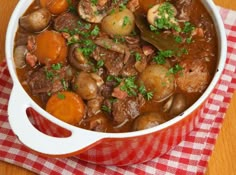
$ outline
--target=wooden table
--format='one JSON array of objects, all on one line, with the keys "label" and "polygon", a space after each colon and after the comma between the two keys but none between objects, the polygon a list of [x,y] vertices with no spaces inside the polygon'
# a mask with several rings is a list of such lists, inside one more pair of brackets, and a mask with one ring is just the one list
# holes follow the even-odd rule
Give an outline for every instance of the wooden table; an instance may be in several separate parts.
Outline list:
[{"label": "wooden table", "polygon": [[[209,162],[208,169],[206,175],[231,175],[236,174],[236,129],[236,91],[233,97],[229,108],[226,114],[225,120],[219,136],[214,150]],[[4,59],[4,49],[5,35],[6,27],[8,23],[9,17],[17,2],[17,0],[0,0],[0,19],[1,23],[0,32],[0,59]],[[7,175],[31,175],[35,173],[33,173],[19,167],[0,161],[0,174]],[[236,0],[214,0],[216,4],[224,7],[229,8],[236,10]]]}]

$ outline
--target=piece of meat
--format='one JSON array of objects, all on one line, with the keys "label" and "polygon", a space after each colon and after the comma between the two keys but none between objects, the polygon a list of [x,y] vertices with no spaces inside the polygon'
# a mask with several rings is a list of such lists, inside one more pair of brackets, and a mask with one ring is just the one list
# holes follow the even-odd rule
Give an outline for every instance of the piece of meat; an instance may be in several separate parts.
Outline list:
[{"label": "piece of meat", "polygon": [[87,114],[89,117],[93,116],[97,114],[101,111],[101,106],[104,99],[105,98],[101,96],[97,96],[96,98],[89,100],[88,99],[87,106]]},{"label": "piece of meat", "polygon": [[104,98],[108,98],[112,97],[112,94],[113,90],[117,83],[113,81],[106,81],[108,82],[104,82],[106,83],[102,85],[100,89],[101,91],[102,96],[106,97]]},{"label": "piece of meat", "polygon": [[133,12],[134,12],[140,7],[139,0],[129,0],[127,4],[127,8]]},{"label": "piece of meat", "polygon": [[123,54],[121,54],[117,52],[112,51],[99,46],[98,45],[92,54],[92,56],[96,61],[102,60],[104,61],[104,65],[106,68],[109,74],[112,75],[116,76],[119,75],[119,74],[122,69],[124,65],[124,58]]},{"label": "piece of meat", "polygon": [[128,96],[127,92],[121,90],[119,86],[115,88],[114,87],[112,94],[112,96],[118,99],[124,99]]},{"label": "piece of meat", "polygon": [[138,74],[137,69],[136,71],[135,64],[136,62],[134,57],[133,56],[131,57],[130,58],[124,66],[121,71],[121,75],[124,77],[134,76]]},{"label": "piece of meat", "polygon": [[78,8],[78,12],[80,16],[80,17],[86,21],[93,23],[100,23],[105,16],[113,9],[120,5],[123,0],[115,0],[117,1],[109,0],[98,0],[97,3],[94,3],[90,0],[80,0],[79,3]]},{"label": "piece of meat", "polygon": [[50,68],[47,68],[44,66],[45,67],[37,68],[33,71],[30,72],[27,79],[27,82],[30,88],[33,95],[41,94],[46,94],[46,95],[55,93],[64,89],[67,87],[69,87],[69,82],[71,81],[73,73],[72,74],[72,70],[70,66],[65,66],[63,67],[59,70],[54,70]]},{"label": "piece of meat", "polygon": [[176,80],[177,84],[180,89],[189,93],[199,92],[203,92],[206,88],[208,85],[210,81],[210,75],[205,60],[201,59],[187,59],[180,62],[180,66],[184,69],[182,71],[178,72],[176,76]]},{"label": "piece of meat", "polygon": [[27,64],[31,65],[29,66],[32,67],[36,66],[38,60],[36,56],[28,52],[26,55],[26,60]]},{"label": "piece of meat", "polygon": [[140,37],[136,36],[125,36],[125,40],[128,44],[132,45],[139,44],[140,40]]},{"label": "piece of meat", "polygon": [[54,20],[54,24],[53,26],[55,30],[60,31],[64,30],[65,29],[72,30],[77,27],[77,23],[79,19],[80,18],[76,15],[72,13],[68,12],[66,13],[64,13],[60,15]]},{"label": "piece of meat", "polygon": [[181,21],[189,21],[191,12],[193,10],[192,8],[194,0],[178,0],[174,1],[174,4],[178,12],[177,15],[177,19]]},{"label": "piece of meat", "polygon": [[113,119],[118,125],[128,120],[133,119],[140,115],[140,109],[145,102],[145,101],[142,95],[138,95],[137,97],[128,97],[124,99],[118,99],[113,103],[112,107],[112,111]]}]

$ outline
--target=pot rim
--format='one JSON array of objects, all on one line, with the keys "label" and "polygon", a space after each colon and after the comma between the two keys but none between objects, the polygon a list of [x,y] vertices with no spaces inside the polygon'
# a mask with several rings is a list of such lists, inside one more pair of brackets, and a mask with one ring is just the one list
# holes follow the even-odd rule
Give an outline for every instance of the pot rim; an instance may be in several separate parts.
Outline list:
[{"label": "pot rim", "polygon": [[[122,138],[135,137],[144,135],[160,131],[169,127],[179,122],[190,115],[195,110],[200,107],[213,91],[216,85],[219,80],[225,66],[226,61],[227,45],[227,41],[223,22],[220,15],[218,10],[214,3],[210,0],[210,1],[201,0],[201,1],[207,9],[211,16],[214,22],[218,38],[218,53],[219,61],[217,67],[216,72],[210,84],[200,98],[192,105],[181,114],[166,122],[160,125],[147,129],[139,131],[128,132],[120,133],[105,133],[93,131],[88,130],[84,131],[90,134],[94,134],[102,139],[107,138]],[[20,83],[17,76],[14,65],[13,54],[14,41],[15,35],[18,25],[19,24],[14,21],[18,21],[19,17],[23,14],[22,9],[26,10],[33,0],[20,0],[12,15],[10,22],[8,26],[5,45],[6,45],[6,49],[5,49],[8,68],[12,79],[14,87],[24,94],[24,95],[28,101],[28,105],[38,112],[47,119],[73,132],[78,132],[85,129],[80,128],[66,123],[56,118],[48,113],[32,100],[30,96],[26,93],[24,89]]]}]

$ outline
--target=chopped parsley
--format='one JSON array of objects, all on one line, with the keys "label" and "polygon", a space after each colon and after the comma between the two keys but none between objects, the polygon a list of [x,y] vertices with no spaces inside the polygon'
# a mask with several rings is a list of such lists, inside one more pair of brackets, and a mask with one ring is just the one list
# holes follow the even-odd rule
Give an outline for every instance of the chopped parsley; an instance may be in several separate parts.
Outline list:
[{"label": "chopped parsley", "polygon": [[177,74],[179,72],[183,70],[183,66],[182,68],[179,64],[176,64],[175,66],[169,69],[167,74]]},{"label": "chopped parsley", "polygon": [[131,24],[131,22],[128,16],[126,16],[123,18],[123,22],[122,27],[124,27],[128,25],[129,24]]},{"label": "chopped parsley", "polygon": [[153,92],[149,91],[148,93],[144,85],[141,85],[138,89],[140,94],[142,94],[145,99],[149,101],[150,100],[153,98]]},{"label": "chopped parsley", "polygon": [[[177,27],[176,21],[174,8],[172,4],[168,2],[163,2],[158,9],[158,16],[161,16],[157,18],[156,18],[154,27],[155,27],[159,29],[173,29],[177,31],[181,30],[180,29],[178,25]],[[156,28],[153,28],[153,29],[154,30]]]},{"label": "chopped parsley", "polygon": [[182,32],[186,34],[189,33],[191,33],[195,28],[190,22],[186,22],[184,23],[184,27],[182,31]]},{"label": "chopped parsley", "polygon": [[95,26],[91,32],[92,37],[93,36],[97,36],[99,34],[100,30],[98,26],[96,24]]},{"label": "chopped parsley", "polygon": [[174,51],[170,50],[163,50],[165,51],[160,51],[157,56],[156,55],[153,59],[155,63],[156,62],[158,64],[165,64],[166,62],[166,58],[170,58],[170,57],[174,56]]},{"label": "chopped parsley", "polygon": [[142,58],[140,54],[141,53],[135,52],[134,57],[135,55],[135,60],[137,61],[141,61]]},{"label": "chopped parsley", "polygon": [[95,5],[98,3],[98,0],[91,0],[91,2],[94,6]]},{"label": "chopped parsley", "polygon": [[45,71],[46,77],[48,80],[52,80],[54,77],[54,73],[53,72],[46,69]]},{"label": "chopped parsley", "polygon": [[57,96],[58,98],[62,100],[65,99],[65,95],[59,92],[58,91]]},{"label": "chopped parsley", "polygon": [[67,2],[69,6],[68,8],[70,12],[75,13],[77,13],[77,9],[75,7],[74,5],[73,7],[72,0],[67,0]]},{"label": "chopped parsley", "polygon": [[175,41],[178,43],[182,43],[183,39],[181,36],[177,35],[178,36],[174,36]]},{"label": "chopped parsley", "polygon": [[107,106],[106,105],[102,105],[101,108],[102,111],[109,113],[111,113],[111,109]]},{"label": "chopped parsley", "polygon": [[67,41],[67,45],[71,45],[75,43],[78,43],[79,42],[78,38],[77,38],[73,36]]},{"label": "chopped parsley", "polygon": [[191,42],[192,44],[192,38],[190,37],[188,38],[186,38],[186,43],[190,44]]},{"label": "chopped parsley", "polygon": [[115,35],[113,38],[113,41],[116,43],[124,43],[126,41],[125,38],[119,35]]},{"label": "chopped parsley", "polygon": [[53,70],[60,70],[62,66],[61,63],[55,63],[57,64],[52,64],[51,66]]},{"label": "chopped parsley", "polygon": [[96,47],[95,43],[91,40],[89,39],[85,39],[87,40],[81,40],[80,39],[79,44],[81,44],[82,47],[78,48],[82,53],[85,57],[86,57],[90,56]]},{"label": "chopped parsley", "polygon": [[132,77],[129,77],[125,79],[124,80],[123,82],[124,84],[120,86],[120,90],[127,92],[128,95],[131,96],[137,96],[136,88],[137,89],[138,87],[135,83],[135,81],[136,77],[134,76],[130,76]]},{"label": "chopped parsley", "polygon": [[105,62],[104,64],[104,60],[101,60],[97,61],[96,69],[97,68],[98,69],[104,66]]},{"label": "chopped parsley", "polygon": [[61,79],[61,83],[63,87],[64,90],[67,90],[68,89],[68,85],[65,79]]},{"label": "chopped parsley", "polygon": [[119,6],[119,11],[124,11],[122,10],[126,9],[126,5],[123,3],[122,2]]},{"label": "chopped parsley", "polygon": [[122,79],[116,76],[110,75],[108,75],[106,79],[106,81],[116,81],[117,83],[121,83]]}]

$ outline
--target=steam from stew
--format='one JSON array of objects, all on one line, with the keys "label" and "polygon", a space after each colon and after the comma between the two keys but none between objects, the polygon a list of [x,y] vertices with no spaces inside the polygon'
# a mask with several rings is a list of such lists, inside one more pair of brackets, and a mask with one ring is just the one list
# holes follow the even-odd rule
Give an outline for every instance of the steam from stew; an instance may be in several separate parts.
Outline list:
[{"label": "steam from stew", "polygon": [[16,35],[15,42],[14,57],[18,76],[27,93],[44,109],[59,119],[76,126],[87,129],[102,132],[128,132],[150,128],[165,122],[182,113],[197,100],[208,86],[215,72],[217,59],[217,46],[215,29],[210,16],[200,1],[188,0],[151,0],[147,1],[129,0],[59,0],[35,0],[26,12],[19,20],[19,28]]}]

